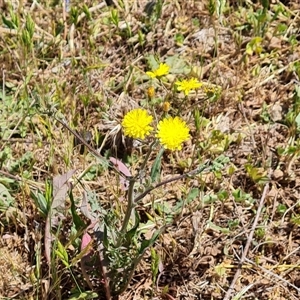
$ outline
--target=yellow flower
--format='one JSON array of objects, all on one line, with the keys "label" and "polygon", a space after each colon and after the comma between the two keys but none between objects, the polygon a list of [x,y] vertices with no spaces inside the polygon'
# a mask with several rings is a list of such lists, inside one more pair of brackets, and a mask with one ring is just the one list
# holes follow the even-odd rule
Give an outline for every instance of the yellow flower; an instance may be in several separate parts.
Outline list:
[{"label": "yellow flower", "polygon": [[147,90],[147,94],[150,99],[154,97],[155,95],[155,90],[153,86],[150,86]]},{"label": "yellow flower", "polygon": [[122,126],[124,130],[124,134],[127,136],[134,138],[144,139],[146,135],[148,135],[153,128],[153,127],[149,126],[153,119],[153,117],[147,113],[147,111],[143,109],[134,109],[129,112],[125,115],[123,120],[122,122]]},{"label": "yellow flower", "polygon": [[159,67],[155,70],[146,72],[147,75],[152,78],[160,77],[168,74],[169,72],[170,67],[166,64],[164,63],[160,63]]},{"label": "yellow flower", "polygon": [[164,103],[163,101],[162,107],[164,112],[168,112],[170,110],[170,106],[171,106],[170,102],[166,101]]},{"label": "yellow flower", "polygon": [[184,94],[187,95],[188,95],[191,90],[194,90],[201,87],[202,85],[201,81],[200,83],[196,78],[192,78],[188,80],[179,81],[178,79],[175,83],[177,86],[177,90],[182,91],[184,91]]},{"label": "yellow flower", "polygon": [[171,116],[170,118],[166,118],[160,121],[158,125],[158,128],[156,136],[159,140],[162,145],[167,149],[172,150],[181,150],[181,146],[183,142],[188,140],[190,137],[189,133],[189,129],[185,121],[178,117],[173,118]]}]

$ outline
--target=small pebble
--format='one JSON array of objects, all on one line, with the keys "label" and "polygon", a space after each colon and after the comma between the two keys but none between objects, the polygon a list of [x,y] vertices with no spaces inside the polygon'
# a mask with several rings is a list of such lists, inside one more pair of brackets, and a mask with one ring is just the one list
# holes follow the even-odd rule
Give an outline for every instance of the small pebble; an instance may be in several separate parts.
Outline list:
[{"label": "small pebble", "polygon": [[274,180],[278,180],[282,179],[284,174],[280,169],[275,169],[272,175],[272,176]]}]

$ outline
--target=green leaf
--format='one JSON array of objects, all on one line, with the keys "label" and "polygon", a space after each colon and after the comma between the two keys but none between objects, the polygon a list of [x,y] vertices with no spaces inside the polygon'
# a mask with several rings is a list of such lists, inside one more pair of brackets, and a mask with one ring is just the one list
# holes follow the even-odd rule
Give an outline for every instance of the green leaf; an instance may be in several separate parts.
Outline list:
[{"label": "green leaf", "polygon": [[28,34],[31,41],[34,34],[35,24],[30,15],[29,13],[26,17],[25,27],[27,32],[28,32]]},{"label": "green leaf", "polygon": [[128,231],[125,235],[126,241],[130,243],[135,235],[139,226],[140,220],[139,216],[136,210],[135,213],[135,224],[133,228]]},{"label": "green leaf", "polygon": [[7,17],[6,19],[4,15],[2,15],[2,20],[5,25],[10,29],[17,29],[16,23],[15,25],[11,20],[8,20]]},{"label": "green leaf", "polygon": [[181,74],[179,75],[188,74],[191,72],[192,68],[189,66],[187,64],[179,55],[175,55],[168,57],[165,62],[169,67],[170,65],[170,73],[175,74]]},{"label": "green leaf", "polygon": [[32,193],[32,196],[35,202],[35,204],[42,215],[45,217],[47,216],[49,209],[49,204],[48,204],[46,199],[42,193],[38,192],[36,194]]},{"label": "green leaf", "polygon": [[266,10],[268,9],[270,4],[269,1],[270,0],[261,0],[261,3],[265,11]]},{"label": "green leaf", "polygon": [[14,173],[18,173],[26,169],[29,170],[31,169],[34,163],[34,156],[32,152],[28,151],[22,155],[22,157],[15,161],[11,162],[10,166],[9,167],[9,172]]},{"label": "green leaf", "polygon": [[64,265],[68,268],[70,267],[69,262],[69,260],[68,255],[66,250],[60,241],[57,241],[57,249],[55,251],[56,255],[61,259]]},{"label": "green leaf", "polygon": [[151,55],[147,57],[147,62],[151,70],[154,70],[158,68],[159,66],[159,64],[156,59],[154,55]]},{"label": "green leaf", "polygon": [[84,256],[88,255],[91,251],[92,245],[93,247],[92,242],[88,244],[81,252],[71,259],[71,265],[76,265]]},{"label": "green leaf", "polygon": [[194,199],[198,197],[199,193],[199,189],[197,188],[193,188],[189,193],[186,200],[187,204],[192,202]]},{"label": "green leaf", "polygon": [[77,213],[74,199],[73,195],[72,190],[70,190],[69,195],[69,196],[71,203],[71,210],[73,221],[75,225],[76,230],[78,231],[86,227],[85,223],[82,220]]},{"label": "green leaf", "polygon": [[152,166],[151,171],[150,177],[152,182],[156,182],[159,179],[161,170],[161,159],[164,152],[164,148],[161,148]]},{"label": "green leaf", "polygon": [[229,228],[224,228],[217,225],[210,221],[209,220],[208,225],[209,228],[222,233],[226,234],[230,233],[230,232]]},{"label": "green leaf", "polygon": [[295,121],[295,122],[297,126],[297,130],[300,131],[300,113],[296,116]]},{"label": "green leaf", "polygon": [[144,12],[149,16],[153,13],[156,3],[156,1],[148,1],[144,9]]},{"label": "green leaf", "polygon": [[151,238],[152,239],[142,241],[140,251],[139,249],[139,254],[143,254],[146,249],[152,246],[163,231],[164,231],[165,227],[163,227],[160,229],[155,231]]},{"label": "green leaf", "polygon": [[108,249],[109,247],[109,242],[108,237],[107,226],[108,225],[104,224],[103,236],[103,240],[102,242],[105,248]]},{"label": "green leaf", "polygon": [[69,14],[71,18],[71,23],[76,25],[78,21],[79,14],[80,14],[78,9],[77,7],[71,6],[71,9]]},{"label": "green leaf", "polygon": [[261,45],[261,44],[263,40],[261,37],[254,37],[248,44],[247,42],[246,49],[246,54],[250,55],[250,56],[254,54],[254,53],[259,54],[261,53],[263,49]]},{"label": "green leaf", "polygon": [[12,207],[14,203],[14,199],[10,194],[8,190],[4,185],[0,183],[0,211],[4,211],[8,209],[11,205]]},{"label": "green leaf", "polygon": [[221,277],[225,275],[226,275],[227,269],[224,265],[224,263],[222,263],[220,264],[215,266],[214,269],[216,273],[219,277]]},{"label": "green leaf", "polygon": [[85,300],[99,298],[99,295],[96,293],[92,291],[87,291],[80,293],[78,292],[74,294],[69,298],[67,299],[70,300]]},{"label": "green leaf", "polygon": [[87,19],[89,20],[93,19],[91,17],[91,13],[87,5],[85,3],[83,6],[83,11],[86,16]]},{"label": "green leaf", "polygon": [[16,182],[12,179],[5,177],[0,177],[0,183],[2,183],[8,185]]},{"label": "green leaf", "polygon": [[153,281],[155,282],[156,280],[157,275],[159,270],[159,266],[160,258],[158,254],[153,247],[152,249],[151,247],[151,268]]}]

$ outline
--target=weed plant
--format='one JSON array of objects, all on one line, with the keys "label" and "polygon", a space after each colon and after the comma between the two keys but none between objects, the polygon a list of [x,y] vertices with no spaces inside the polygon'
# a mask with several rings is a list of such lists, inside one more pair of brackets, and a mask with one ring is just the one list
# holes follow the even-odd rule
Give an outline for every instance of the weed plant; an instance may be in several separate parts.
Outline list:
[{"label": "weed plant", "polygon": [[299,299],[299,140],[300,117],[299,102],[299,4],[295,1],[162,1],[84,1],[1,2],[0,41],[1,82],[0,91],[0,297],[6,299]]}]

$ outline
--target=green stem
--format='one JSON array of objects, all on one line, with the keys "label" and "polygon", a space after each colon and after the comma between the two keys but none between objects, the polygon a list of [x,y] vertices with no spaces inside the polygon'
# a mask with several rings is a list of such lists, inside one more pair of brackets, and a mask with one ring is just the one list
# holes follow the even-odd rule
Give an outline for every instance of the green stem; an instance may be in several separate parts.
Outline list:
[{"label": "green stem", "polygon": [[197,168],[196,169],[182,175],[179,175],[156,184],[149,187],[143,192],[136,196],[134,200],[133,201],[134,203],[138,203],[141,200],[149,193],[155,189],[162,186],[175,181],[195,175],[202,172],[207,169],[208,170],[211,168],[209,167],[208,166],[206,162],[205,164],[201,165]]},{"label": "green stem", "polygon": [[187,96],[185,96],[181,103],[180,103],[178,107],[177,114],[176,115],[178,116],[182,110],[181,109],[183,104],[186,103],[187,99]]},{"label": "green stem", "polygon": [[117,243],[117,247],[118,246],[120,245],[124,235],[126,231],[131,217],[132,211],[134,208],[134,200],[133,202],[134,196],[134,186],[137,178],[133,177],[129,180],[128,198],[128,202],[124,219],[120,233],[119,239]]},{"label": "green stem", "polygon": [[[134,197],[134,188],[137,178],[137,176],[133,177],[132,176],[129,180],[128,196],[127,198],[128,202],[125,215],[122,226],[117,244],[117,247],[119,247],[125,234],[133,211],[135,206]],[[141,174],[145,168],[148,160],[150,156],[152,149],[157,142],[155,139],[150,145],[149,149],[140,169],[139,175],[140,174]]]},{"label": "green stem", "polygon": [[146,164],[149,158],[153,148],[157,143],[157,140],[155,140],[150,144],[149,149],[144,160],[140,169],[139,173],[140,173],[141,175],[144,170],[146,166]]}]

